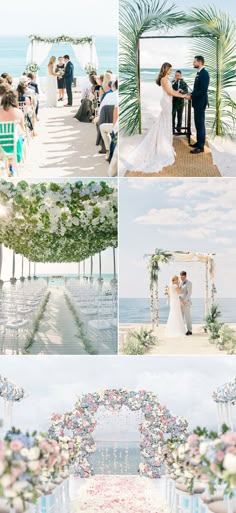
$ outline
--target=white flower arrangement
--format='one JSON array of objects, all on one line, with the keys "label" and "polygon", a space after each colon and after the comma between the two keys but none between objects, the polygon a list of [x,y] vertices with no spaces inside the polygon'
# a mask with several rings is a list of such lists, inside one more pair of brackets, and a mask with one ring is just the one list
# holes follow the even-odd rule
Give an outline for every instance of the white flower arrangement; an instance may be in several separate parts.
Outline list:
[{"label": "white flower arrangement", "polygon": [[36,73],[38,72],[40,68],[37,63],[31,63],[27,65],[26,70],[28,72]]}]

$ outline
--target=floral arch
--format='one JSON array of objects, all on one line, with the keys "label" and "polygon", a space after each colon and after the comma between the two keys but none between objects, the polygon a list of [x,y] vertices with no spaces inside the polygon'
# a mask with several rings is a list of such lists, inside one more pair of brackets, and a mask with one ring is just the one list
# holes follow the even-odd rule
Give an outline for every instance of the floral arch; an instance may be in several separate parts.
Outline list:
[{"label": "floral arch", "polygon": [[[214,282],[215,272],[215,263],[214,258],[215,254],[205,254],[197,252],[170,251],[157,248],[152,255],[146,255],[149,259],[148,267],[150,279],[150,309],[153,328],[159,324],[159,298],[158,283],[159,273],[161,269],[160,264],[167,264],[173,261],[180,262],[197,262],[202,263],[205,267],[205,314],[207,315],[209,308],[209,304],[213,304],[214,302],[216,290]],[[209,279],[211,284],[210,299],[209,298]]]},{"label": "floral arch", "polygon": [[99,407],[103,406],[107,409],[114,412],[118,411],[124,406],[128,407],[131,411],[141,411],[143,415],[143,421],[139,424],[140,438],[140,448],[142,459],[139,468],[139,474],[152,478],[156,478],[160,476],[160,471],[164,458],[162,450],[168,438],[177,438],[184,441],[188,432],[188,424],[186,418],[173,416],[166,407],[161,405],[156,394],[143,390],[137,391],[120,388],[122,389],[108,389],[82,395],[76,403],[72,411],[64,414],[53,414],[51,420],[49,431],[49,437],[56,439],[67,435],[79,442],[80,446],[80,450],[78,458],[76,471],[80,477],[89,477],[93,474],[93,470],[88,460],[89,454],[96,451],[96,444],[92,434],[96,426],[96,422],[95,415]]},{"label": "floral arch", "polygon": [[236,410],[236,377],[233,380],[222,385],[218,387],[213,391],[212,395],[213,399],[216,404],[217,408],[218,430],[220,433],[223,424],[225,424],[233,430],[234,429],[233,414]]},{"label": "floral arch", "polygon": [[57,43],[58,44],[69,43],[72,47],[76,57],[82,69],[86,71],[90,69],[97,69],[98,65],[98,60],[94,37],[90,36],[75,38],[64,35],[57,37],[44,37],[37,35],[30,35],[29,38],[30,42],[28,48],[26,58],[28,69],[37,71],[49,53],[53,44]]}]

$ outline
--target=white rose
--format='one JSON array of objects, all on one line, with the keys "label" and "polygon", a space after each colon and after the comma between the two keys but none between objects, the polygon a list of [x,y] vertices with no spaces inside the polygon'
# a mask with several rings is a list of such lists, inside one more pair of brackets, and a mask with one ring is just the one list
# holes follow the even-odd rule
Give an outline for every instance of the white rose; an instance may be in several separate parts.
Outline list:
[{"label": "white rose", "polygon": [[39,466],[39,462],[37,461],[29,461],[28,466],[28,467],[32,472],[36,472],[34,471],[38,470]]},{"label": "white rose", "polygon": [[204,442],[201,442],[199,448],[200,455],[204,455],[206,452],[208,447],[208,443]]},{"label": "white rose", "polygon": [[12,482],[12,476],[9,474],[5,474],[1,479],[0,481],[3,488],[4,489],[10,486]]},{"label": "white rose", "polygon": [[24,505],[23,501],[20,497],[16,497],[15,499],[14,497],[13,503],[14,509],[19,512],[19,511],[22,512],[24,511]]},{"label": "white rose", "polygon": [[1,460],[0,462],[0,475],[2,475],[5,469],[5,466]]},{"label": "white rose", "polygon": [[38,460],[40,455],[40,451],[39,447],[32,447],[29,451],[29,452],[28,456],[29,460]]},{"label": "white rose", "polygon": [[13,490],[17,493],[21,493],[24,489],[28,487],[29,483],[26,481],[18,481],[12,486],[12,490]]},{"label": "white rose", "polygon": [[226,470],[231,474],[236,474],[236,456],[232,454],[229,453],[228,455],[227,453],[224,459],[223,465]]}]

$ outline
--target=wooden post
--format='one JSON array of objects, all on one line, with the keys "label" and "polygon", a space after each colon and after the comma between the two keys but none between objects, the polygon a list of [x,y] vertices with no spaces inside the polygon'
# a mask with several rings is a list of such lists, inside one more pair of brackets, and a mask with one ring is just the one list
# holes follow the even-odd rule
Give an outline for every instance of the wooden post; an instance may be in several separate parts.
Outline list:
[{"label": "wooden post", "polygon": [[101,252],[99,252],[99,277],[100,281],[102,277],[102,265]]},{"label": "wooden post", "polygon": [[159,283],[158,276],[157,274],[157,279],[155,285],[156,304],[156,327],[158,327],[159,323],[159,294],[158,287]]},{"label": "wooden post", "polygon": [[139,126],[139,134],[143,133],[142,132],[141,110],[141,85],[140,66],[140,39],[138,39],[137,52],[137,65],[138,83],[138,108]]},{"label": "wooden post", "polygon": [[205,315],[207,315],[209,311],[209,295],[208,278],[208,260],[205,265]]},{"label": "wooden post", "polygon": [[220,108],[221,94],[221,78],[220,61],[220,56],[219,54],[221,50],[221,43],[219,38],[217,36],[216,41],[216,135],[220,136],[221,134],[221,112]]},{"label": "wooden post", "polygon": [[115,281],[116,277],[116,258],[115,249],[113,246],[113,278]]},{"label": "wooden post", "polygon": [[13,251],[12,266],[12,278],[14,281],[15,277],[15,252]]}]

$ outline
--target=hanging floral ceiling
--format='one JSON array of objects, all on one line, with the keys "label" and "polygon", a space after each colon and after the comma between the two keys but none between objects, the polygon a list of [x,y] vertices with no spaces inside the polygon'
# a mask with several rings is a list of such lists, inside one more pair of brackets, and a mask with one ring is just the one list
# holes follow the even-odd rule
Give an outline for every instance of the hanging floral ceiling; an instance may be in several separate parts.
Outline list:
[{"label": "hanging floral ceiling", "polygon": [[78,262],[108,248],[117,246],[117,189],[104,181],[85,183],[81,181],[61,184],[52,183],[29,184],[23,180],[16,185],[2,180],[0,184],[0,242],[17,253],[23,255],[33,262]]}]

